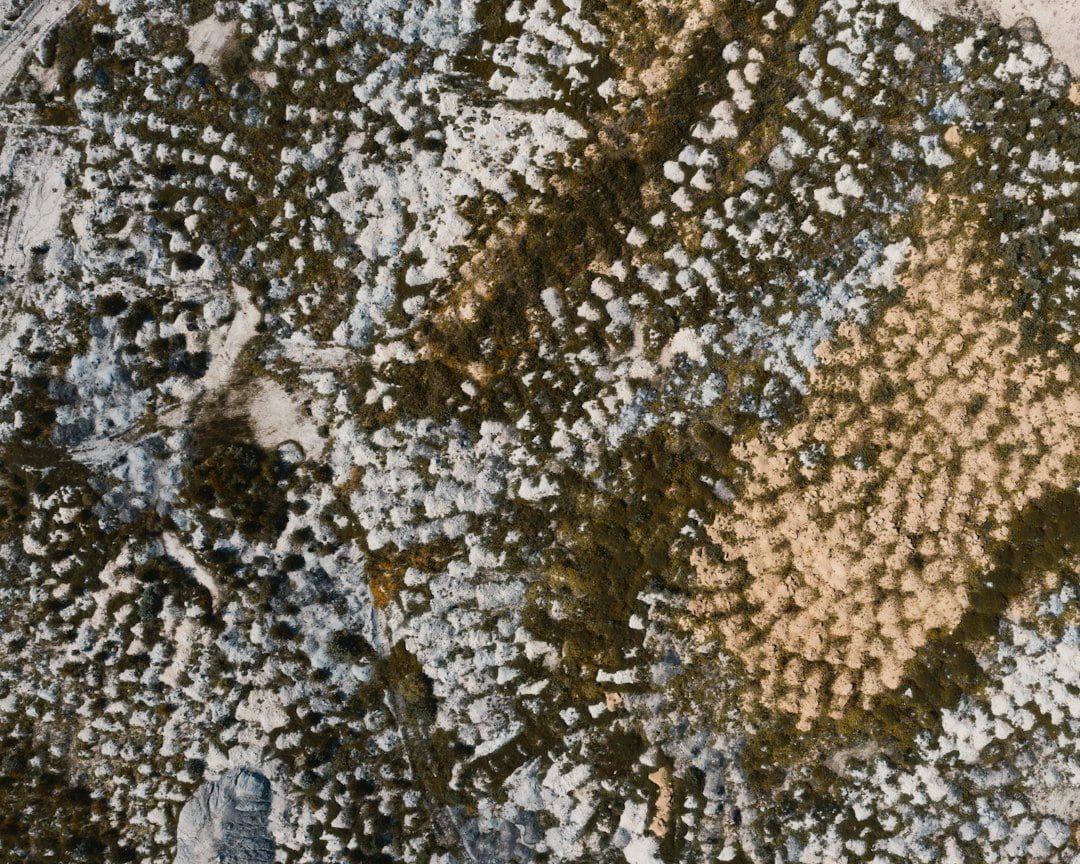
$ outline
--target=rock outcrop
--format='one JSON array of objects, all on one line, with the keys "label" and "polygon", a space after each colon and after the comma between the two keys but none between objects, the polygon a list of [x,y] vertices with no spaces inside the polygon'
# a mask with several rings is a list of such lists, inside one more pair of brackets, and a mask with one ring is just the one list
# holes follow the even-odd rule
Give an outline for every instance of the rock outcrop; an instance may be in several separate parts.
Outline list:
[{"label": "rock outcrop", "polygon": [[275,849],[273,839],[268,830],[268,820],[271,804],[271,785],[265,776],[251,769],[236,769],[218,779],[205,782],[181,810],[177,827],[177,848],[174,864],[273,864]]}]

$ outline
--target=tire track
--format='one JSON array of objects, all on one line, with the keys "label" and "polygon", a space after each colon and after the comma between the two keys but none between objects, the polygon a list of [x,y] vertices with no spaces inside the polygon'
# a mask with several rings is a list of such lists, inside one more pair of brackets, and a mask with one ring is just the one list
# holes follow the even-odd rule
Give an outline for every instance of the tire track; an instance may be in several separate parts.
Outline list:
[{"label": "tire track", "polygon": [[6,94],[23,66],[26,55],[36,47],[38,38],[62,20],[74,7],[72,0],[33,0],[11,26],[9,30],[0,34],[0,98]]}]

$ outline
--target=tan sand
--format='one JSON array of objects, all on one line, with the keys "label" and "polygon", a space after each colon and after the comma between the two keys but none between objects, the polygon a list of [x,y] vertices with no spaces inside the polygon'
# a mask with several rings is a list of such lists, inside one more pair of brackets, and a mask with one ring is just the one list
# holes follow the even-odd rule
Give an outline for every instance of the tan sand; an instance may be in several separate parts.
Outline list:
[{"label": "tan sand", "polygon": [[649,831],[659,838],[666,836],[670,828],[673,793],[669,773],[666,767],[661,766],[648,775],[649,780],[658,787],[654,815],[649,826]]},{"label": "tan sand", "polygon": [[[968,578],[990,566],[984,524],[991,539],[1005,539],[1010,520],[1026,504],[1072,476],[1080,449],[1080,393],[1076,374],[1063,364],[1022,354],[1019,327],[979,266],[966,261],[967,241],[936,236],[907,272],[905,298],[866,334],[853,324],[842,326],[833,345],[822,347],[803,419],[781,435],[739,443],[733,452],[745,469],[745,491],[709,529],[717,547],[694,556],[703,592],[692,603],[695,626],[703,641],[720,634],[727,649],[761,675],[756,697],[799,717],[803,729],[822,711],[836,716],[855,699],[861,702],[899,684],[906,666],[934,629],[952,630],[968,605]],[[828,448],[821,465],[804,465],[799,456],[817,442]]]},{"label": "tan sand", "polygon": [[[713,0],[674,0],[674,2],[658,3],[647,0],[638,7],[644,21],[650,49],[655,56],[643,69],[635,68],[635,64],[628,62],[625,77],[618,82],[620,95],[627,99],[633,99],[643,95],[654,95],[671,86],[685,62],[691,44],[698,35],[707,29],[716,27],[720,5]],[[672,29],[669,22],[678,22],[678,26]]]}]

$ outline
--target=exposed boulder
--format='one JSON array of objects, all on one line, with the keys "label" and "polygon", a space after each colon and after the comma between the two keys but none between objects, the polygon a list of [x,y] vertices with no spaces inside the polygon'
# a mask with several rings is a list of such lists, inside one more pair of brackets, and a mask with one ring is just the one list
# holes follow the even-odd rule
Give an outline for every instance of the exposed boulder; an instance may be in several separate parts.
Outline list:
[{"label": "exposed boulder", "polygon": [[177,825],[177,848],[174,864],[273,864],[276,846],[267,826],[272,796],[269,779],[252,769],[236,769],[215,780],[205,782],[182,808]]}]

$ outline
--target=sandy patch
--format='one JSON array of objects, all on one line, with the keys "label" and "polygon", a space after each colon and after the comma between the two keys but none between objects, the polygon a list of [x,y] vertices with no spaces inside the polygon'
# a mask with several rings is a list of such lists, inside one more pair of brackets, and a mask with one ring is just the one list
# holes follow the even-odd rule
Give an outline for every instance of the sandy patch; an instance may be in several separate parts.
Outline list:
[{"label": "sandy patch", "polygon": [[219,330],[210,339],[208,346],[213,357],[202,380],[203,385],[209,390],[214,390],[229,382],[242,349],[255,334],[261,315],[255,306],[248,291],[235,285],[233,291],[236,310],[228,328],[223,332]]},{"label": "sandy patch", "polygon": [[[324,442],[319,434],[317,424],[306,411],[302,395],[290,393],[281,385],[269,378],[259,378],[249,384],[241,385],[234,380],[237,363],[244,348],[254,336],[261,316],[245,289],[234,286],[235,313],[227,329],[217,331],[210,339],[211,363],[201,382],[211,392],[232,386],[237,388],[236,400],[225,407],[231,411],[236,404],[242,404],[258,443],[265,448],[273,449],[286,442],[295,442],[308,458],[318,458],[322,454]],[[337,348],[320,349],[316,346],[297,346],[296,354],[321,369],[323,363],[332,368],[343,365],[348,359],[348,352]]]},{"label": "sandy patch", "polygon": [[102,629],[108,621],[108,603],[114,596],[121,593],[128,594],[133,592],[136,582],[129,569],[132,560],[130,548],[125,547],[117,556],[103,567],[98,577],[104,587],[92,594],[95,606],[91,621],[94,628]]},{"label": "sandy patch", "polygon": [[14,191],[9,200],[9,207],[0,232],[0,261],[15,277],[22,277],[29,268],[35,248],[42,249],[58,238],[65,193],[64,174],[65,149],[60,140],[42,135],[14,135],[9,135],[0,154],[0,176],[7,177]]},{"label": "sandy patch", "polygon": [[37,63],[32,63],[28,68],[29,75],[38,83],[42,93],[47,94],[53,93],[56,89],[59,83],[59,68],[57,64],[44,68]]},{"label": "sandy patch", "polygon": [[237,706],[235,715],[238,720],[258,725],[267,734],[287,724],[289,719],[278,695],[272,691],[261,689],[255,689],[250,692],[246,700]]},{"label": "sandy patch", "polygon": [[[654,95],[670,87],[686,62],[686,56],[694,39],[707,28],[715,26],[720,6],[713,0],[677,0],[667,3],[645,2],[638,7],[646,22],[651,47],[658,56],[644,69],[627,68],[627,78],[619,82],[620,95],[632,99],[644,94]],[[668,22],[674,20],[681,22],[675,32],[670,32]]]},{"label": "sandy patch", "polygon": [[1021,355],[1020,329],[978,266],[966,261],[967,242],[928,237],[928,251],[907,271],[905,297],[867,334],[851,323],[840,327],[836,346],[821,348],[804,419],[780,436],[741,442],[733,451],[745,468],[745,493],[709,529],[716,548],[694,555],[703,592],[691,605],[703,640],[721,634],[726,647],[761,675],[758,697],[799,717],[802,725],[823,711],[835,716],[854,699],[861,702],[900,683],[905,667],[935,629],[953,630],[968,605],[968,577],[991,566],[987,543],[1006,538],[1008,525],[1022,507],[1072,476],[1080,450],[1080,382],[1068,367]]},{"label": "sandy patch", "polygon": [[279,78],[276,71],[272,70],[254,70],[249,75],[250,79],[264,92],[277,87]]},{"label": "sandy patch", "polygon": [[285,358],[303,368],[309,370],[322,371],[344,369],[355,359],[355,351],[345,346],[321,343],[304,343],[291,339],[280,344]]},{"label": "sandy patch", "polygon": [[1057,59],[1067,65],[1074,75],[1080,75],[1080,0],[926,0],[926,5],[942,13],[977,20],[995,20],[1005,27],[1012,27],[1026,23],[1023,19],[1032,19],[1040,34],[1043,41]]},{"label": "sandy patch", "polygon": [[4,94],[14,81],[22,67],[27,54],[35,50],[40,39],[48,30],[60,22],[77,5],[71,0],[32,0],[6,31],[0,32],[0,95]]},{"label": "sandy patch", "polygon": [[181,675],[186,669],[191,658],[196,641],[197,630],[193,621],[189,618],[183,618],[176,627],[172,637],[174,644],[174,655],[170,663],[160,674],[160,680],[172,688],[180,687]]}]

